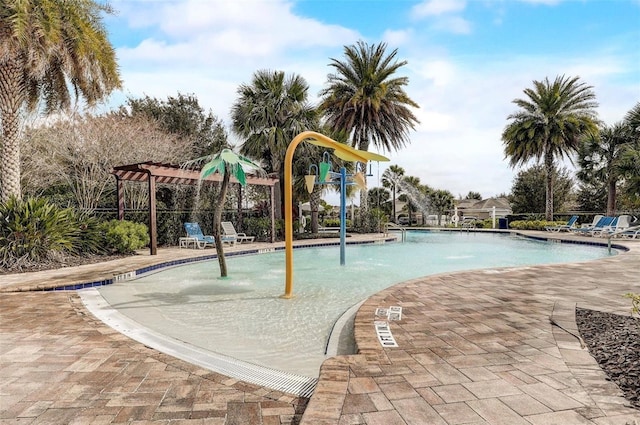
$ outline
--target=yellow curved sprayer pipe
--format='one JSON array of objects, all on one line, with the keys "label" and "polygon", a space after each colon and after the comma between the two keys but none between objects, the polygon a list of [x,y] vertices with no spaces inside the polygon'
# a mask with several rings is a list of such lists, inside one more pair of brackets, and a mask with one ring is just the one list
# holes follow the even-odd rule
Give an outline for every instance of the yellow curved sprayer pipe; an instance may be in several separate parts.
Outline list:
[{"label": "yellow curved sprayer pipe", "polygon": [[301,142],[306,141],[315,145],[333,149],[336,156],[344,160],[361,162],[376,161],[389,161],[389,159],[381,155],[364,151],[358,150],[344,144],[337,142],[330,138],[319,133],[311,131],[305,131],[296,136],[288,146],[285,157],[284,182],[285,208],[285,267],[286,271],[285,292],[280,298],[289,299],[293,297],[293,215],[292,210],[293,206],[292,193],[293,182],[292,181],[292,163],[295,149]]}]

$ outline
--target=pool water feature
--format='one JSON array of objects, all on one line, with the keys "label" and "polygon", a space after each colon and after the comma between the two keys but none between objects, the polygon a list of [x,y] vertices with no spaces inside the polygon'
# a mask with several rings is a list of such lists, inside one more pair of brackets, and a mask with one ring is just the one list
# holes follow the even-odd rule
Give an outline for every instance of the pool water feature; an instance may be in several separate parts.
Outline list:
[{"label": "pool water feature", "polygon": [[325,347],[334,324],[346,310],[375,293],[396,283],[425,275],[462,270],[553,263],[586,261],[610,255],[606,249],[592,246],[549,242],[508,235],[465,232],[408,232],[406,243],[347,245],[347,265],[339,266],[339,250],[337,246],[299,249],[294,252],[294,299],[285,300],[278,297],[283,293],[285,276],[283,251],[257,255],[227,258],[229,278],[220,279],[217,260],[208,261],[172,268],[131,281],[100,287],[99,292],[114,309],[142,326],[202,350],[220,353],[233,358],[298,375],[315,378],[325,357]]}]

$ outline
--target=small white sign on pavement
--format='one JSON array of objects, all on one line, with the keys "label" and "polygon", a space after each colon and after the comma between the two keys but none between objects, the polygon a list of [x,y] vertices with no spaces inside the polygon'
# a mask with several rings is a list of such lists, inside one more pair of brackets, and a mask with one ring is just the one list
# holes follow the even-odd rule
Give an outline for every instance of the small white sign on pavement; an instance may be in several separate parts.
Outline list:
[{"label": "small white sign on pavement", "polygon": [[399,347],[393,336],[389,327],[388,322],[384,321],[375,321],[374,324],[379,341],[382,346],[386,348],[395,347]]}]

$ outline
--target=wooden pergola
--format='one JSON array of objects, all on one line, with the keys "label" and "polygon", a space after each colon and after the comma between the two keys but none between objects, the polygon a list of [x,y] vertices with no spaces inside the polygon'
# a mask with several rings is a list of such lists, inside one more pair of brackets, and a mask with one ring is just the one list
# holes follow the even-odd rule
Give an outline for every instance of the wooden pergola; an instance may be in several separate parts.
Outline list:
[{"label": "wooden pergola", "polygon": [[[114,167],[111,172],[115,177],[117,184],[118,214],[118,220],[124,220],[124,181],[147,182],[149,191],[149,219],[150,255],[157,255],[157,227],[156,204],[156,184],[197,185],[200,181],[200,170],[185,169],[175,165],[151,162],[139,163]],[[275,239],[274,186],[278,183],[278,179],[272,178],[265,178],[247,175],[247,183],[251,185],[270,186],[271,222],[271,242],[273,243]],[[215,173],[202,180],[206,182],[222,182],[222,175]],[[230,182],[238,184],[240,183],[232,176]]]}]

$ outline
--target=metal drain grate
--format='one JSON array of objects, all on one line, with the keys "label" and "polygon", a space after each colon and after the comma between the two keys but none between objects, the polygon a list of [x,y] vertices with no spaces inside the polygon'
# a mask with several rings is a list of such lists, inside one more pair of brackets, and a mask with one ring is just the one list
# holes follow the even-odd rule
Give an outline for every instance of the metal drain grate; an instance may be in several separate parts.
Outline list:
[{"label": "metal drain grate", "polygon": [[103,322],[119,332],[147,346],[169,355],[218,373],[250,383],[302,397],[310,398],[317,384],[317,379],[290,373],[250,363],[217,353],[204,350],[182,341],[162,335],[147,328],[121,314],[110,306],[95,288],[79,290],[78,293],[87,309]]}]

